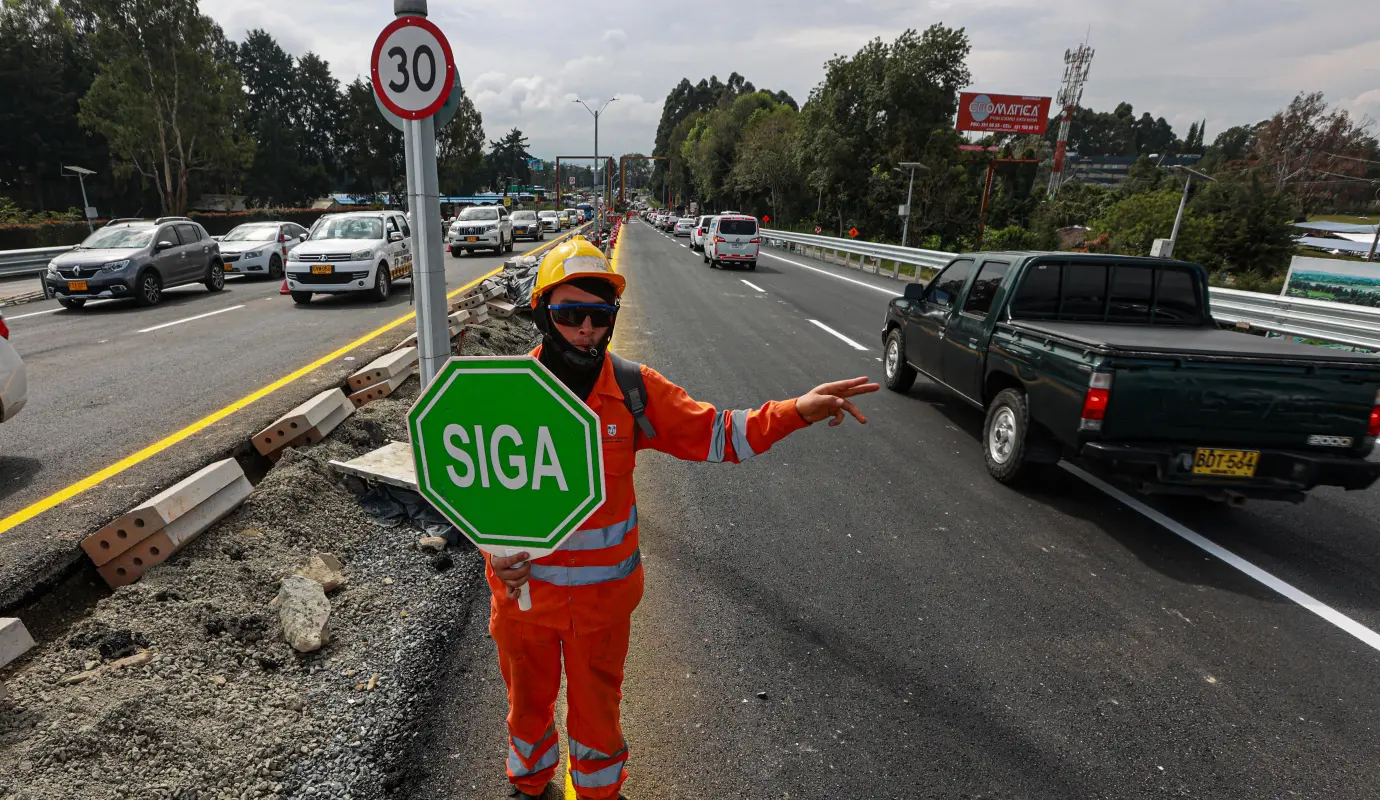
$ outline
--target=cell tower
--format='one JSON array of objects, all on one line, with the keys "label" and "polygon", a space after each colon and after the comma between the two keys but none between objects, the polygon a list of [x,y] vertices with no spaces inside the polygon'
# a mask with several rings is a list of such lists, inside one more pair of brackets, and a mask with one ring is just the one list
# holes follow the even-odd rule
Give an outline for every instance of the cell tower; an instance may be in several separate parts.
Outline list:
[{"label": "cell tower", "polygon": [[1066,51],[1064,60],[1066,65],[1062,87],[1056,100],[1062,108],[1061,120],[1057,139],[1053,165],[1049,183],[1048,198],[1053,199],[1057,194],[1062,182],[1067,144],[1073,113],[1081,100],[1084,84],[1087,78],[1094,50],[1084,43],[1074,50]]}]

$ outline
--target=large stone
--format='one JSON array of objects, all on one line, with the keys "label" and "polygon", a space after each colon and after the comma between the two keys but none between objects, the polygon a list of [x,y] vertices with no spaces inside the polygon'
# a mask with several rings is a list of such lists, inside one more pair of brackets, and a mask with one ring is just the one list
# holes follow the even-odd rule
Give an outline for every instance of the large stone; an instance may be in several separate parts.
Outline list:
[{"label": "large stone", "polygon": [[300,575],[292,575],[284,579],[278,595],[280,619],[286,642],[298,652],[306,653],[318,650],[329,641],[329,619],[331,607],[321,583]]},{"label": "large stone", "polygon": [[314,581],[321,585],[325,593],[330,593],[344,586],[348,580],[342,571],[341,562],[333,555],[326,553],[317,553],[303,568],[298,570],[296,574]]}]

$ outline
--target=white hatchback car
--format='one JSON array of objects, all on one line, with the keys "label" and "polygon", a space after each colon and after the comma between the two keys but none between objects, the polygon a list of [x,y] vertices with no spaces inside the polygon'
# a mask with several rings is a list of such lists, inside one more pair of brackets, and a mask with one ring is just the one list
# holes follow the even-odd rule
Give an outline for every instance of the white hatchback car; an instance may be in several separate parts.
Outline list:
[{"label": "white hatchback car", "polygon": [[224,271],[228,274],[242,274],[281,280],[285,274],[285,265],[291,252],[298,246],[307,230],[301,226],[290,222],[256,222],[239,225],[219,239]]},{"label": "white hatchback car", "polygon": [[288,286],[293,299],[298,304],[308,304],[315,293],[324,294],[366,292],[375,300],[385,300],[390,296],[392,281],[402,278],[411,278],[413,265],[410,228],[401,212],[377,211],[373,212],[352,212],[323,215],[290,254],[287,269]]},{"label": "white hatchback car", "polygon": [[751,216],[722,214],[714,218],[706,234],[703,260],[712,267],[722,267],[731,263],[745,264],[749,270],[755,270],[761,239],[757,219]]},{"label": "white hatchback car", "polygon": [[7,421],[19,413],[27,402],[27,381],[25,364],[9,341],[9,330],[0,312],[0,422]]}]

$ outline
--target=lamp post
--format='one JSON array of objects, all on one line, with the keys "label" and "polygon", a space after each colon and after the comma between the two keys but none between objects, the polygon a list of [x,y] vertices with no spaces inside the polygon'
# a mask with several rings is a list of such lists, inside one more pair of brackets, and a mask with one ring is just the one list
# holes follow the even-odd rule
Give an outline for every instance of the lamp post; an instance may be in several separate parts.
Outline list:
[{"label": "lamp post", "polygon": [[1169,245],[1169,253],[1167,257],[1172,257],[1176,246],[1189,195],[1192,177],[1196,176],[1212,182],[1218,182],[1215,178],[1201,172],[1185,166],[1172,166],[1172,171],[1185,173],[1184,189],[1171,234]]},{"label": "lamp post", "polygon": [[93,232],[92,215],[88,200],[84,188],[84,179],[85,175],[95,174],[94,171],[81,167],[75,166],[63,166],[63,169],[77,175],[81,187],[81,191],[83,198],[83,213],[88,223],[89,232]]},{"label": "lamp post", "polygon": [[[577,98],[573,101],[585,107],[594,118],[594,169],[592,183],[597,193],[598,181],[599,156],[598,147],[598,125],[600,117],[609,104],[618,100],[617,96],[614,96],[596,111],[590,108],[583,100]],[[596,212],[598,209],[598,199],[596,196]],[[597,228],[602,231],[602,223],[600,223]]]},{"label": "lamp post", "polygon": [[913,194],[914,173],[916,169],[928,170],[930,168],[919,162],[900,162],[899,166],[910,170],[909,186],[908,191],[904,217],[902,247],[907,246],[908,236],[908,226],[911,213],[911,206]]}]

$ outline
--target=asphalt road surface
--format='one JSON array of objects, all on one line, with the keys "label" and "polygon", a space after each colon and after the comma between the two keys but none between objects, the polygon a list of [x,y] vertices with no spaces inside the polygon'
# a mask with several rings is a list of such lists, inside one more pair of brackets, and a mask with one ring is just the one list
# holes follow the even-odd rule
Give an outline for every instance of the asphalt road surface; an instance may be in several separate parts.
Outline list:
[{"label": "asphalt road surface", "polygon": [[[885,391],[861,400],[871,424],[804,430],[744,466],[685,464],[648,451],[640,458],[637,479],[647,594],[635,617],[623,708],[631,756],[628,798],[1113,798],[1179,796],[1226,798],[1375,798],[1380,780],[1374,721],[1380,717],[1380,598],[1376,492],[1317,491],[1301,507],[1254,502],[1239,510],[1191,503],[1135,505],[1064,469],[1035,490],[1013,491],[986,475],[979,440],[982,416],[922,379],[905,395]],[[630,281],[614,349],[657,368],[701,399],[732,409],[796,395],[825,380],[881,373],[879,338],[885,304],[899,283],[767,249],[756,271],[712,270],[683,243],[636,222],[625,232],[619,265]],[[487,607],[474,607],[467,635],[454,643],[454,670],[414,797],[496,796],[503,790],[504,694],[486,627]]]},{"label": "asphalt road surface", "polygon": [[[256,400],[161,453],[7,530],[4,519],[244,398],[345,345],[412,312],[409,281],[395,282],[391,298],[379,304],[360,295],[319,295],[306,307],[279,293],[281,282],[230,276],[222,293],[210,293],[200,285],[167,290],[160,305],[145,309],[123,301],[92,302],[80,311],[63,310],[54,299],[7,308],[12,343],[25,361],[31,397],[23,412],[0,427],[0,609],[72,562],[77,541],[136,504],[215,459],[225,457],[284,412],[342,379],[416,330],[412,319],[261,399]],[[447,287],[454,289],[500,267],[509,255],[479,254],[457,258],[445,254]],[[514,255],[540,245],[518,241]]]}]

